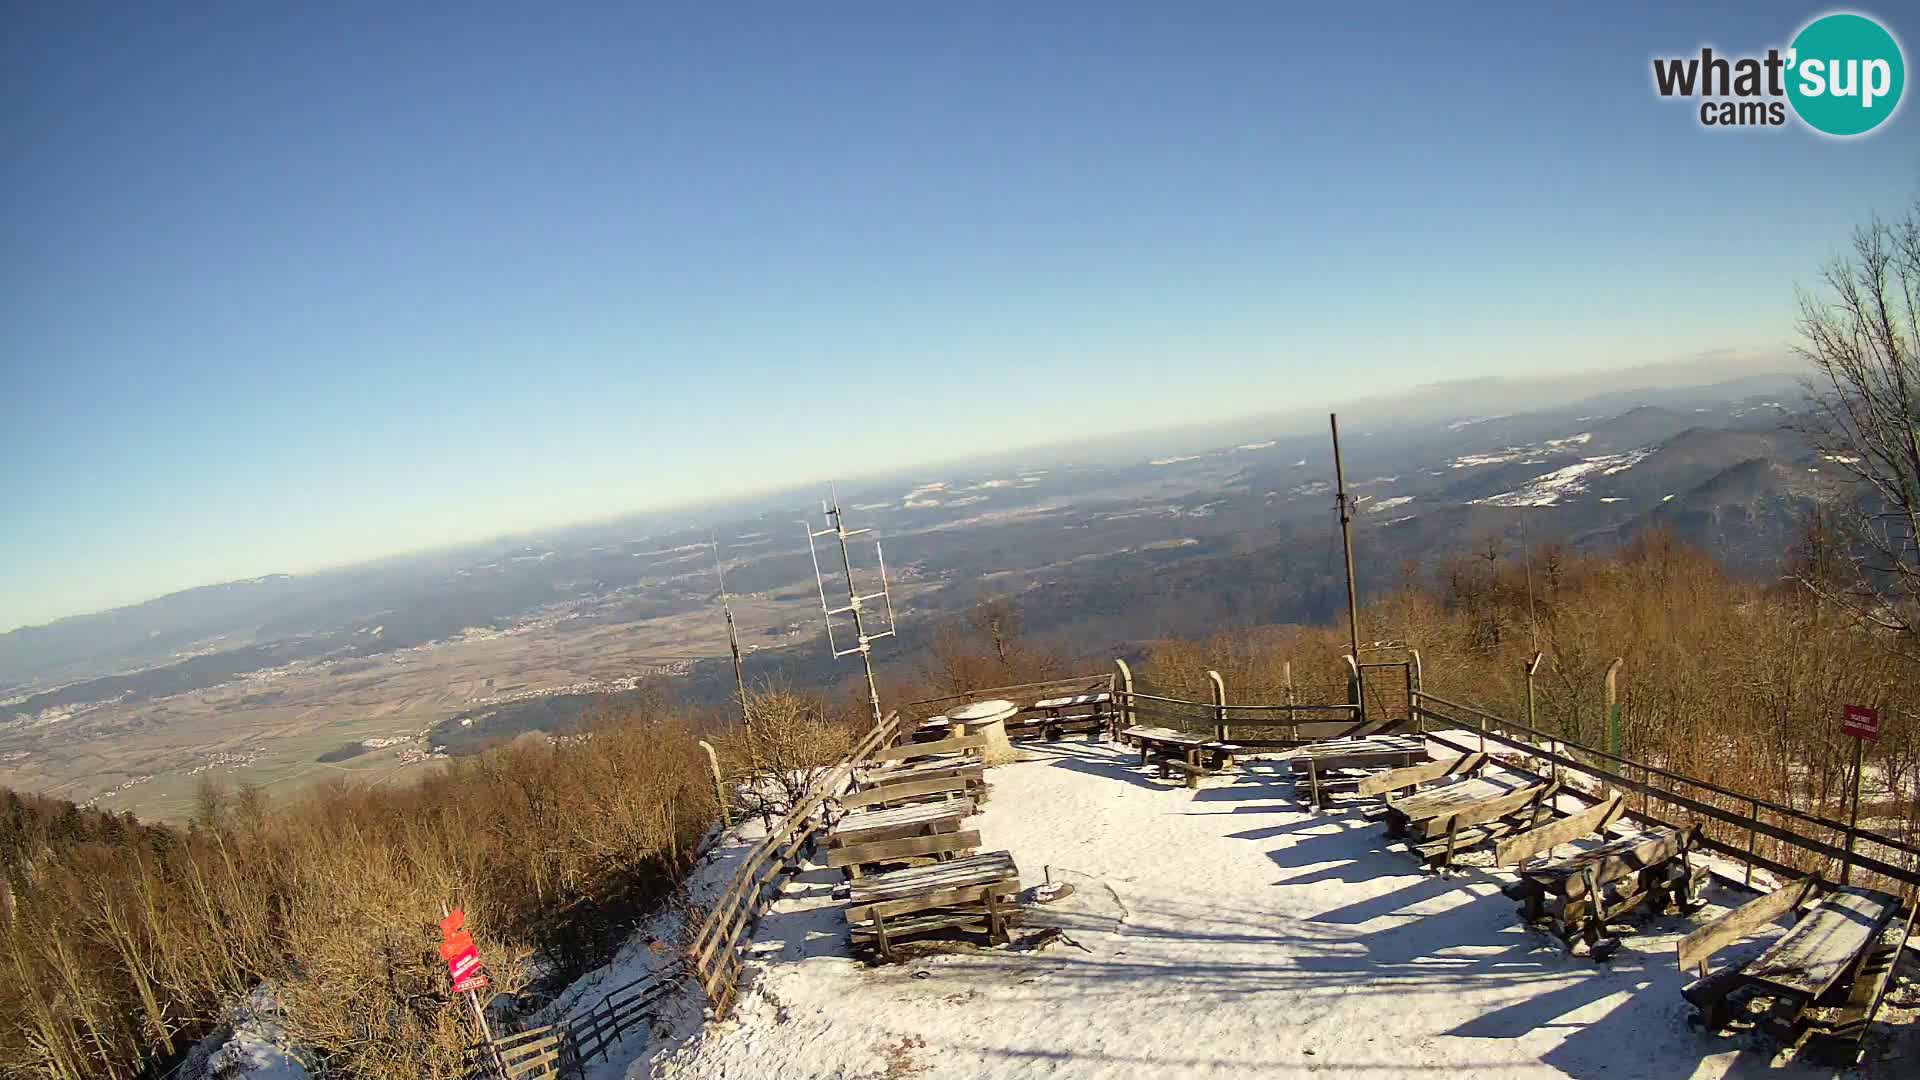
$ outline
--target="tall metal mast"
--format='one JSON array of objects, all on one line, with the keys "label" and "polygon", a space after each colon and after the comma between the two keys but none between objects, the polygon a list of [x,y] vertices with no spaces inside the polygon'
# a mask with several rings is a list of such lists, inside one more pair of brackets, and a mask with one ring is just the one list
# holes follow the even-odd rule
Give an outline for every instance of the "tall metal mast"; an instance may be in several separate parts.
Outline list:
[{"label": "tall metal mast", "polygon": [[1330,414],[1330,421],[1338,497],[1338,508],[1345,562],[1347,598],[1349,617],[1351,650],[1356,664],[1360,663],[1356,584],[1350,526],[1353,508],[1346,490],[1340,446],[1337,414]]},{"label": "tall metal mast", "polygon": [[710,534],[716,565],[716,570],[732,659],[736,677],[738,697],[743,727],[750,741],[752,733],[748,696],[744,679],[742,656],[738,640],[736,626],[724,580],[724,569],[716,536]]},{"label": "tall metal mast", "polygon": [[[887,580],[883,553],[877,541],[875,545],[882,588],[877,592],[863,595],[859,593],[854,580],[848,540],[872,531],[869,529],[847,530],[835,489],[828,500],[823,500],[823,512],[830,524],[829,528],[815,531],[803,521],[818,583],[830,650],[835,658],[857,653],[862,658],[874,721],[877,726],[883,720],[871,658],[871,642],[895,635],[894,615]],[[825,584],[814,541],[829,534],[838,538],[849,601],[844,607],[830,608],[826,597]],[[868,601],[883,600],[887,618],[885,631],[869,633],[863,612]],[[856,643],[848,649],[838,648],[833,633],[834,618],[840,615],[850,615]]]}]

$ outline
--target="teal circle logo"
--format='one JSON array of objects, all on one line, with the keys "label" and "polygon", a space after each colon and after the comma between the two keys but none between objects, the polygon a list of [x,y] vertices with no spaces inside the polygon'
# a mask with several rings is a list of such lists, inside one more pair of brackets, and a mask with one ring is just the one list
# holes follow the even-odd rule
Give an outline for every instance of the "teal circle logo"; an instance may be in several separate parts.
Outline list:
[{"label": "teal circle logo", "polygon": [[1904,88],[1904,59],[1897,40],[1875,20],[1857,14],[1836,12],[1810,22],[1793,40],[1789,54],[1788,97],[1796,114],[1811,127],[1825,134],[1844,137],[1865,134],[1887,120],[1897,108]]}]

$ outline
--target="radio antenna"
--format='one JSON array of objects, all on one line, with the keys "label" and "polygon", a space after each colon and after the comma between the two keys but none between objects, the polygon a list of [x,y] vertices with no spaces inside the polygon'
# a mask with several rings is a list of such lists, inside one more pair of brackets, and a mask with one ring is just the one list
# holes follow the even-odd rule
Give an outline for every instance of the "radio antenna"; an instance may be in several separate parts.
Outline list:
[{"label": "radio antenna", "polygon": [[[828,499],[822,501],[822,511],[830,526],[816,532],[809,523],[803,522],[819,590],[830,651],[835,659],[858,653],[864,666],[870,704],[876,726],[883,720],[871,658],[871,642],[895,635],[895,623],[882,548],[876,539],[875,546],[880,578],[880,590],[862,595],[855,583],[848,540],[869,533],[871,529],[847,530],[837,496],[837,488],[832,488]],[[848,601],[843,607],[830,607],[815,540],[827,536],[835,536],[839,543]],[[855,644],[843,649],[837,644],[834,633],[834,620],[842,615],[849,618]],[[869,602],[878,600],[883,603],[886,614],[885,630],[869,632],[867,612]]]}]

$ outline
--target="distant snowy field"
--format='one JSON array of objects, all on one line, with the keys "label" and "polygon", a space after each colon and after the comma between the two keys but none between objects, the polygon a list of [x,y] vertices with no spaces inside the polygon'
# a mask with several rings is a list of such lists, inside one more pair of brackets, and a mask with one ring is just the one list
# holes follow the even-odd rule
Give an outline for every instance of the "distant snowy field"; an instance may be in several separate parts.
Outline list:
[{"label": "distant snowy field", "polygon": [[[1296,803],[1282,763],[1259,761],[1196,792],[1144,778],[1128,751],[1076,741],[1027,748],[1029,761],[992,770],[993,796],[975,822],[988,848],[1012,851],[1029,886],[1047,869],[1077,889],[1068,901],[1032,912],[1028,925],[1058,925],[1068,937],[1041,950],[949,954],[873,969],[848,958],[840,909],[829,897],[839,872],[811,867],[791,883],[756,935],[751,984],[727,1022],[702,1027],[690,1007],[662,1022],[655,1045],[631,1039],[626,1059],[594,1064],[593,1079],[632,1078],[1265,1077],[1684,1078],[1833,1076],[1776,1057],[1768,1041],[1707,1035],[1689,1028],[1673,946],[1695,920],[1660,916],[1645,919],[1609,964],[1565,954],[1557,942],[1521,926],[1492,874],[1470,868],[1446,879],[1425,874],[1352,806],[1314,817]],[[1882,1075],[1900,1075],[1916,1054],[1910,1025]],[[718,877],[725,856],[702,879]]]}]

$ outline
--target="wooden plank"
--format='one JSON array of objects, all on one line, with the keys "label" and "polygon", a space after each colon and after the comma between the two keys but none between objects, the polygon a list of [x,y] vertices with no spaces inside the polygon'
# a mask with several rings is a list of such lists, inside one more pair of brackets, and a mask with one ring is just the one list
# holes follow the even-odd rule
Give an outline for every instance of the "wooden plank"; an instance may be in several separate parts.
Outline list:
[{"label": "wooden plank", "polygon": [[1010,852],[1002,850],[926,866],[910,868],[873,876],[853,883],[850,890],[850,900],[855,904],[883,900],[928,889],[945,888],[961,884],[983,884],[1018,872]]},{"label": "wooden plank", "polygon": [[1507,793],[1447,807],[1443,814],[1411,822],[1412,831],[1429,837],[1442,836],[1450,829],[1460,829],[1497,820],[1528,806],[1544,801],[1558,785],[1531,785]]},{"label": "wooden plank", "polygon": [[958,777],[937,777],[929,779],[879,786],[839,797],[839,802],[844,809],[853,810],[879,804],[902,803],[937,795],[955,795],[963,793],[972,785],[968,780]]},{"label": "wooden plank", "polygon": [[989,890],[998,895],[1012,897],[1017,895],[1021,887],[1017,876],[996,881],[971,883],[940,890],[920,893],[896,899],[848,906],[845,911],[848,924],[872,922],[877,914],[882,919],[933,909],[984,903],[983,894]]},{"label": "wooden plank", "polygon": [[1410,821],[1421,820],[1466,804],[1506,794],[1519,789],[1484,778],[1470,778],[1400,798],[1389,797],[1386,801],[1387,806]]},{"label": "wooden plank", "polygon": [[1103,704],[1111,701],[1111,693],[1092,693],[1050,698],[1034,702],[1028,709],[1058,709],[1087,704]]},{"label": "wooden plank", "polygon": [[1542,827],[1502,840],[1496,848],[1495,866],[1515,866],[1537,854],[1595,833],[1601,833],[1620,816],[1624,809],[1624,796],[1614,793],[1605,801],[1586,810]]},{"label": "wooden plank", "polygon": [[1725,913],[1681,939],[1677,947],[1678,965],[1681,971],[1690,973],[1703,967],[1713,954],[1726,946],[1751,935],[1755,930],[1798,908],[1817,893],[1821,886],[1818,875],[1809,875]]},{"label": "wooden plank", "polygon": [[963,831],[845,846],[828,850],[827,865],[835,868],[896,860],[905,858],[976,850],[981,842],[979,830],[961,830]]},{"label": "wooden plank", "polygon": [[940,760],[872,771],[861,777],[861,786],[870,788],[952,776],[967,780],[977,786],[984,782],[984,766],[977,763],[969,764],[962,761]]},{"label": "wooden plank", "polygon": [[988,741],[984,734],[975,734],[923,743],[908,743],[874,752],[869,759],[876,762],[904,760],[960,752],[982,748]]},{"label": "wooden plank", "polygon": [[1410,767],[1414,760],[1424,755],[1424,750],[1365,750],[1336,755],[1330,754],[1296,758],[1290,763],[1290,770],[1296,774],[1305,773],[1310,763],[1319,773],[1347,769],[1372,769]]},{"label": "wooden plank", "polygon": [[1744,968],[1748,979],[1779,991],[1809,999],[1818,998],[1855,967],[1863,952],[1875,941],[1899,909],[1898,896],[1858,886],[1848,886],[1832,892],[1757,959]]}]

